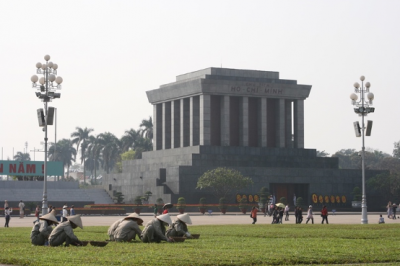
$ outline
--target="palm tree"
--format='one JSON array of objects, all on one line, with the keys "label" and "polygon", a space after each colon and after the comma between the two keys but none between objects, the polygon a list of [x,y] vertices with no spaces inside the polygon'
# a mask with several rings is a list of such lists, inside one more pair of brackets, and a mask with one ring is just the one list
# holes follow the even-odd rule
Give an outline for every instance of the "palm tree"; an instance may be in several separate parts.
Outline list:
[{"label": "palm tree", "polygon": [[89,142],[87,151],[88,155],[88,159],[87,157],[86,162],[87,169],[91,171],[91,175],[95,178],[97,177],[96,172],[96,171],[102,163],[101,156],[101,147],[99,144],[99,139],[91,135],[90,137],[89,135]]},{"label": "palm tree", "polygon": [[14,160],[19,161],[29,161],[31,160],[30,157],[29,153],[16,152],[18,153],[14,156]]},{"label": "palm tree", "polygon": [[133,129],[132,129],[125,131],[125,135],[121,138],[122,146],[122,152],[128,151],[130,147],[131,148],[135,149],[136,142],[140,136],[140,130],[137,131]]},{"label": "palm tree", "polygon": [[49,160],[55,161],[54,160],[60,161],[64,164],[63,165],[64,170],[67,166],[67,177],[69,177],[69,168],[72,164],[72,162],[75,162],[76,154],[77,152],[73,145],[72,141],[68,139],[63,139],[57,142],[57,148],[56,149],[54,145],[50,146],[48,153]]},{"label": "palm tree", "polygon": [[147,138],[139,137],[136,142],[135,147],[135,159],[141,159],[142,157],[142,152],[154,150],[153,149],[152,141],[151,140]]},{"label": "palm tree", "polygon": [[121,142],[116,136],[109,132],[105,132],[107,133],[102,133],[97,136],[101,151],[103,159],[102,167],[107,173],[107,174],[112,170],[120,156],[121,146]]},{"label": "palm tree", "polygon": [[142,121],[140,125],[140,127],[142,127],[144,128],[140,130],[142,137],[147,138],[151,140],[153,139],[153,128],[152,117],[150,116],[148,120],[144,119]]},{"label": "palm tree", "polygon": [[81,165],[83,162],[83,166],[84,172],[83,174],[84,178],[84,184],[86,184],[85,162],[85,153],[88,146],[89,136],[89,134],[94,130],[92,129],[85,128],[83,129],[79,127],[76,127],[76,131],[71,134],[73,144],[76,144],[77,149],[77,153],[79,153],[79,146],[81,149]]}]

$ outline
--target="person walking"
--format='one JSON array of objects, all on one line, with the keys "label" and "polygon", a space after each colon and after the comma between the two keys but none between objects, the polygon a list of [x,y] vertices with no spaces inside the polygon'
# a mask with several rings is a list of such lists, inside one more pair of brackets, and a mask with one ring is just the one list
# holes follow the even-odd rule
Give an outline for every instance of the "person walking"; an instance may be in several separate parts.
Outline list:
[{"label": "person walking", "polygon": [[70,213],[68,213],[72,216],[76,215],[74,208],[74,205],[71,205],[70,209]]},{"label": "person walking", "polygon": [[36,221],[33,222],[34,224],[37,220],[37,222],[39,222],[40,208],[39,204],[38,206],[37,204],[35,211],[35,212]]},{"label": "person walking", "polygon": [[309,207],[307,214],[307,218],[306,223],[307,225],[310,219],[311,219],[313,225],[314,223],[313,214],[312,207],[310,204]]},{"label": "person walking", "polygon": [[254,206],[253,205],[251,212],[251,213],[253,220],[252,224],[255,224],[257,221],[257,215],[258,209]]},{"label": "person walking", "polygon": [[62,215],[62,221],[60,222],[64,222],[67,221],[68,212],[67,210],[68,206],[66,204],[63,206]]},{"label": "person walking", "polygon": [[13,210],[11,209],[13,208],[6,207],[5,210],[5,226],[3,227],[9,227],[10,216]]},{"label": "person walking", "polygon": [[20,218],[20,219],[24,218],[24,209],[25,205],[21,199],[20,202],[18,206],[19,206]]},{"label": "person walking", "polygon": [[392,207],[393,219],[396,219],[396,211],[397,207],[396,203],[393,203]]},{"label": "person walking", "polygon": [[327,225],[328,223],[328,218],[327,220],[328,212],[327,207],[324,205],[321,211],[322,222],[321,223],[322,225],[324,222],[325,220]]},{"label": "person walking", "polygon": [[391,219],[392,213],[392,205],[391,201],[389,201],[386,207],[387,209],[387,214],[389,219]]},{"label": "person walking", "polygon": [[303,220],[302,212],[302,208],[300,206],[298,209],[298,224],[301,224]]},{"label": "person walking", "polygon": [[295,216],[295,223],[298,224],[298,208],[296,205],[294,214]]},{"label": "person walking", "polygon": [[158,208],[157,204],[154,204],[153,210],[154,216],[155,218],[157,216],[158,212]]},{"label": "person walking", "polygon": [[289,205],[286,205],[285,208],[285,221],[289,221]]}]

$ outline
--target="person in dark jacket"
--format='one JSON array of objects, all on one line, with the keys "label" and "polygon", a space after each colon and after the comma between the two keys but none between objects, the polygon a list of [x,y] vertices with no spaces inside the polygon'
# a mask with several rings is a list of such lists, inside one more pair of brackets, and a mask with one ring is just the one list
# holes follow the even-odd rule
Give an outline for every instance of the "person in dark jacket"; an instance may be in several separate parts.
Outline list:
[{"label": "person in dark jacket", "polygon": [[325,220],[327,225],[328,223],[328,218],[327,220],[328,212],[327,207],[324,205],[321,211],[322,222],[321,223],[322,225],[324,222]]}]

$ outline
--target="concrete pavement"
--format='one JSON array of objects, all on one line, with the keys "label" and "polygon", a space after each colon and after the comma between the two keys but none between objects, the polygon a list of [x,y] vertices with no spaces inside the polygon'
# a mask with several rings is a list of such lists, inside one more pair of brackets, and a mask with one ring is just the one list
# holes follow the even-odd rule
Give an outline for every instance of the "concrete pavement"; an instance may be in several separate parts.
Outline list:
[{"label": "concrete pavement", "polygon": [[[208,215],[209,214],[202,215],[196,212],[189,212],[189,214],[193,223],[192,226],[201,225],[242,224],[251,224],[253,219],[249,217],[249,213],[245,214],[237,213],[231,213],[223,215],[218,212]],[[330,224],[361,224],[361,213],[353,213],[336,213],[336,215],[329,214],[328,219]],[[88,215],[82,217],[83,226],[109,226],[115,221],[125,216],[102,216]],[[22,219],[16,216],[12,216],[9,225],[12,227],[33,227],[34,216],[25,217]],[[383,213],[368,213],[368,224],[378,224],[379,214],[382,214],[387,224],[400,223],[400,219],[394,220],[388,219],[386,213],[382,212]],[[257,224],[271,224],[272,220],[272,217],[261,215],[259,213],[257,220]],[[141,216],[145,224],[149,221],[154,218],[153,213],[142,213]],[[284,224],[295,224],[295,218],[292,211],[288,221],[283,221]],[[322,219],[319,214],[314,214],[314,223],[321,223]],[[170,213],[172,220],[180,213]],[[307,220],[305,219],[306,215],[302,214],[304,218],[303,223]]]}]

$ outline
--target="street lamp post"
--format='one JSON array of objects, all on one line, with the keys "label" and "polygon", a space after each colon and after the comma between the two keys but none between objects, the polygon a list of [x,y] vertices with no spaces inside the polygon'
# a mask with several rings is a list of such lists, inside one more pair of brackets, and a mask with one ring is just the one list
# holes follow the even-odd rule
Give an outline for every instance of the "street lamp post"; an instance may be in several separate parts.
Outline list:
[{"label": "street lamp post", "polygon": [[[361,154],[362,166],[362,203],[361,201],[362,213],[361,224],[368,224],[367,209],[367,205],[365,185],[365,135],[370,136],[372,125],[372,121],[368,121],[367,126],[365,128],[364,117],[369,113],[374,113],[375,108],[371,107],[374,98],[374,94],[369,91],[370,86],[370,82],[366,82],[364,87],[365,76],[360,76],[361,83],[361,87],[358,82],[354,83],[354,92],[350,96],[352,104],[357,107],[353,109],[355,113],[362,117],[362,124],[360,128],[358,122],[354,122],[354,126],[357,138],[358,137],[362,136],[362,150]],[[358,93],[360,95],[360,99],[358,102]],[[364,97],[366,93],[368,100]]]},{"label": "street lamp post", "polygon": [[[49,62],[50,58],[50,55],[45,55],[44,58],[46,62],[44,64],[40,63],[40,62],[36,64],[37,70],[37,74],[44,75],[39,79],[37,75],[33,75],[31,78],[33,88],[37,88],[36,96],[44,102],[44,109],[38,109],[37,114],[38,114],[39,126],[43,127],[43,130],[45,134],[44,140],[45,142],[44,153],[45,151],[44,160],[44,186],[43,190],[42,211],[43,215],[48,213],[47,196],[47,143],[48,139],[47,134],[47,126],[53,124],[54,108],[47,106],[49,101],[50,103],[52,99],[60,98],[61,93],[56,93],[56,90],[61,89],[61,84],[63,80],[60,76],[56,77],[57,73],[58,65],[52,62]],[[40,84],[37,84],[38,80]]]}]

